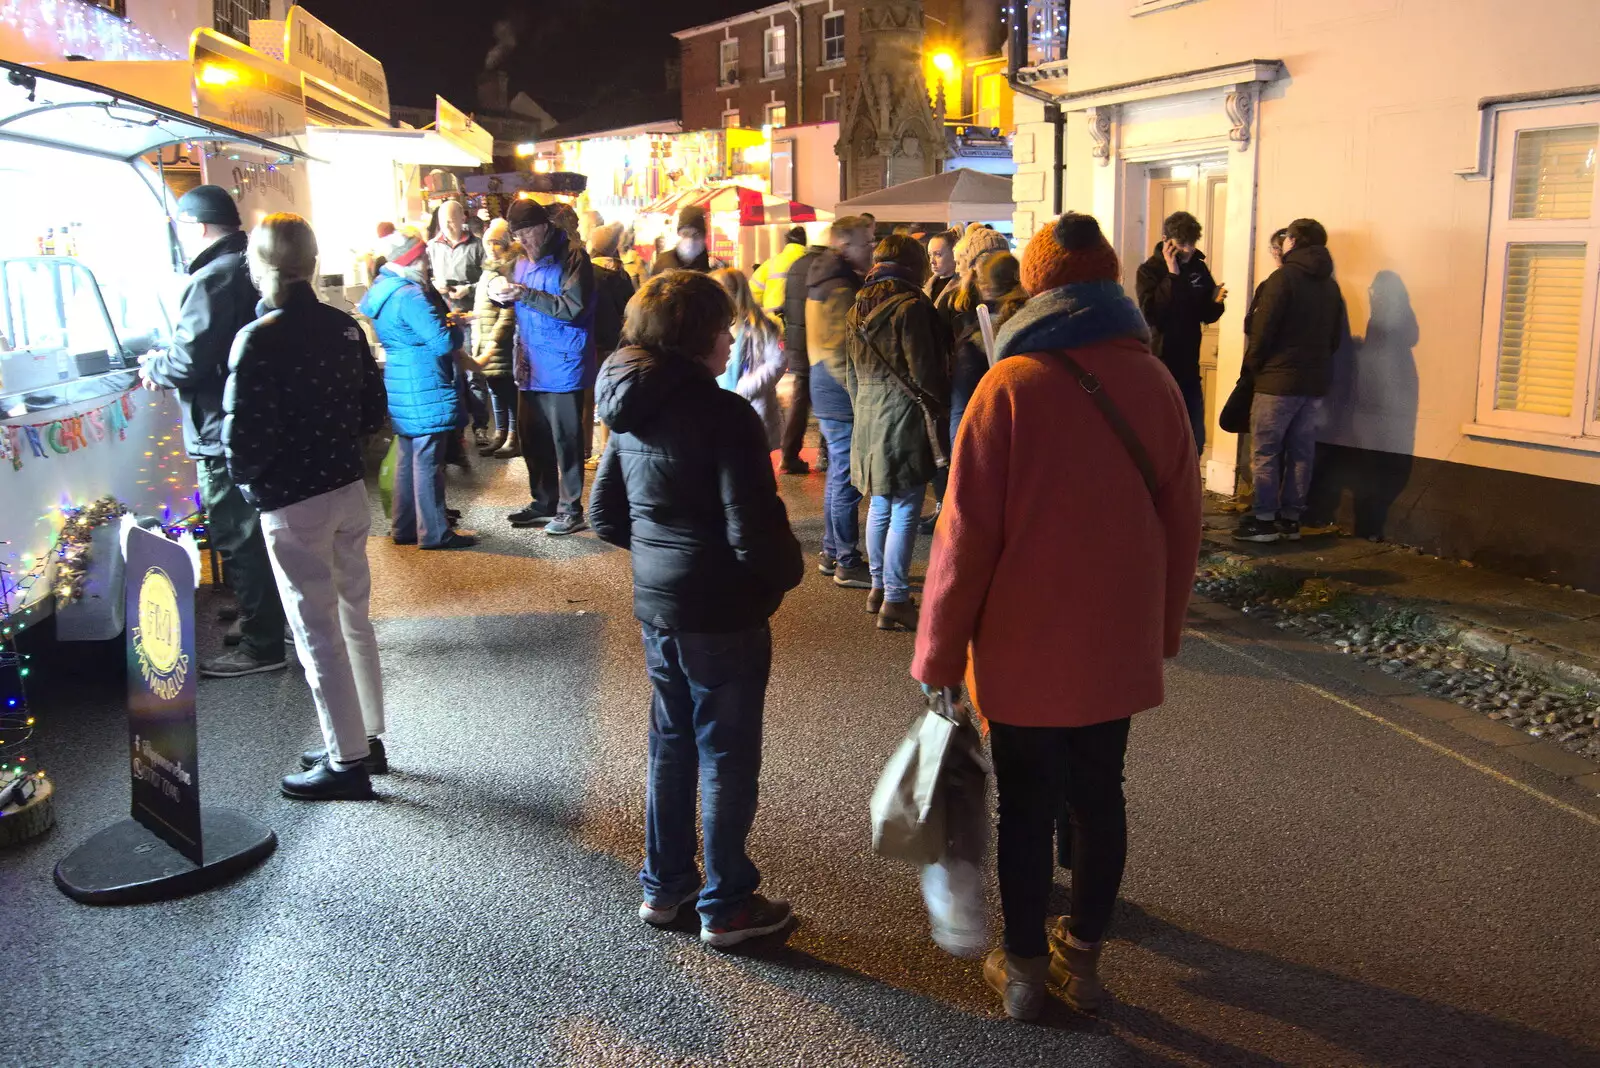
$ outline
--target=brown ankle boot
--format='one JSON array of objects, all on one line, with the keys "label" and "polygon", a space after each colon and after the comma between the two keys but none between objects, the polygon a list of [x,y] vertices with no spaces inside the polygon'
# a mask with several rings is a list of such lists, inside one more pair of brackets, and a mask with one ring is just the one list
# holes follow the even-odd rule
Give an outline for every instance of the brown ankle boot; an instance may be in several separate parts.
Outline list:
[{"label": "brown ankle boot", "polygon": [[1051,953],[1049,970],[1051,981],[1061,988],[1065,1000],[1076,1010],[1086,1013],[1097,1013],[1109,1003],[1110,998],[1098,976],[1098,967],[1102,946],[1097,945],[1090,949],[1079,949],[1072,944],[1065,919],[1061,919],[1050,932]]},{"label": "brown ankle boot", "polygon": [[1012,1019],[1028,1022],[1038,1019],[1047,1003],[1051,958],[1047,956],[1024,958],[1014,956],[1001,949],[994,949],[986,956],[983,969],[986,982],[1002,996],[1006,1013]]},{"label": "brown ankle boot", "polygon": [[915,602],[911,600],[903,602],[885,602],[878,614],[877,628],[886,631],[904,630],[915,632],[919,621],[919,611]]},{"label": "brown ankle boot", "polygon": [[517,432],[513,429],[501,446],[494,454],[495,458],[513,458],[521,455],[521,450]]},{"label": "brown ankle boot", "polygon": [[869,592],[867,602],[866,610],[869,615],[878,615],[881,611],[884,601],[884,592],[882,588],[874,588]]}]

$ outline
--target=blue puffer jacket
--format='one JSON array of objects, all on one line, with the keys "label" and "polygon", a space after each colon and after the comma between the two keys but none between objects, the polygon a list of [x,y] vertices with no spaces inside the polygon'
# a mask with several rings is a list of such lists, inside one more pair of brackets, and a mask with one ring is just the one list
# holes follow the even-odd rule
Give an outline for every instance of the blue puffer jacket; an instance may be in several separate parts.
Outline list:
[{"label": "blue puffer jacket", "polygon": [[512,279],[528,291],[516,304],[518,348],[528,367],[526,382],[518,381],[523,390],[563,394],[593,387],[598,366],[593,328],[596,307],[594,270],[586,252],[569,245],[565,234],[557,230],[538,259],[526,258],[519,260]]},{"label": "blue puffer jacket", "polygon": [[370,319],[385,352],[384,379],[392,425],[397,435],[419,437],[455,430],[462,425],[464,413],[454,379],[453,352],[464,344],[461,329],[447,325],[444,306],[431,301],[421,285],[386,270],[381,271],[359,306],[360,313]]}]

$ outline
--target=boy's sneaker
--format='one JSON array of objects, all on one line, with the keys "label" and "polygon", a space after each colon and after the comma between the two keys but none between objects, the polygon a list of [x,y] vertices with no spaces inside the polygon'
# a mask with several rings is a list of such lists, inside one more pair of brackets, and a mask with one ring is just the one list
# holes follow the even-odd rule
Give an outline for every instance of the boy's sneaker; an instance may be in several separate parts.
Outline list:
[{"label": "boy's sneaker", "polygon": [[215,678],[230,678],[285,669],[287,665],[286,656],[280,654],[276,659],[263,659],[242,648],[236,649],[201,663],[199,670],[201,676]]},{"label": "boy's sneaker", "polygon": [[1279,541],[1280,533],[1276,520],[1263,520],[1249,513],[1242,520],[1233,533],[1234,540],[1261,543],[1273,543]]},{"label": "boy's sneaker", "polygon": [[545,535],[553,537],[559,537],[574,534],[588,527],[582,515],[568,514],[558,515],[558,516],[545,527]]},{"label": "boy's sneaker", "polygon": [[1282,540],[1293,541],[1301,541],[1302,534],[1301,527],[1298,521],[1280,517],[1275,522],[1275,526]]},{"label": "boy's sneaker", "polygon": [[751,939],[776,932],[786,927],[794,915],[789,903],[781,900],[770,900],[756,893],[739,912],[716,926],[702,925],[701,941],[715,948],[729,948]]},{"label": "boy's sneaker", "polygon": [[647,898],[641,904],[638,911],[640,920],[650,925],[660,927],[669,926],[675,922],[684,906],[691,906],[697,901],[701,888],[696,887],[675,904],[654,904]]},{"label": "boy's sneaker", "polygon": [[530,506],[516,512],[510,513],[507,517],[511,525],[516,528],[529,528],[546,524],[555,517],[538,512],[534,507]]},{"label": "boy's sneaker", "polygon": [[818,553],[818,570],[820,574],[828,577],[832,577],[836,574],[837,562],[835,558],[825,553]]}]

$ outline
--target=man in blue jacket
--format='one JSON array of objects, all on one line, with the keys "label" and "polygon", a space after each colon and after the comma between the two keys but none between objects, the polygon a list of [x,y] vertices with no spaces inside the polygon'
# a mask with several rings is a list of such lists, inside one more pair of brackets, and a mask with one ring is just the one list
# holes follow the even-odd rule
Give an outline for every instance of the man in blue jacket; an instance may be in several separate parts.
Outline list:
[{"label": "man in blue jacket", "polygon": [[238,597],[239,648],[200,664],[202,676],[234,677],[286,668],[284,614],[261,528],[260,514],[241,494],[228,472],[222,438],[224,389],[229,376],[229,356],[236,334],[255,319],[259,295],[250,278],[246,257],[248,242],[236,204],[222,187],[204,184],[183,195],[178,204],[178,231],[193,259],[171,349],[147,356],[139,372],[146,389],[176,389],[182,404],[185,447],[196,466],[212,543],[222,555],[228,583]]},{"label": "man in blue jacket", "polygon": [[562,229],[551,224],[547,209],[533,200],[517,199],[506,216],[513,235],[528,255],[517,264],[511,282],[502,282],[489,296],[500,302],[514,302],[518,326],[515,363],[519,394],[517,417],[530,485],[531,505],[508,516],[514,527],[528,528],[544,524],[547,536],[565,536],[583,529],[584,393],[594,385],[597,363],[594,339],[595,283],[593,268],[585,250],[573,243]]}]

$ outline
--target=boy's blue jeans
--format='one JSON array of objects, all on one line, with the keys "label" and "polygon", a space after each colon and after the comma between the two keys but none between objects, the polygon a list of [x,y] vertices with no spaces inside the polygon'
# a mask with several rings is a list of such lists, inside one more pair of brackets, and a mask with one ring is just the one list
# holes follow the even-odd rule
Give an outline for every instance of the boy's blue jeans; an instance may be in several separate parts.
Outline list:
[{"label": "boy's blue jeans", "polygon": [[662,906],[683,902],[701,883],[696,864],[696,794],[698,786],[705,851],[705,883],[697,898],[703,923],[714,926],[738,913],[758,888],[761,874],[746,853],[746,842],[757,808],[765,692],[771,668],[771,632],[768,626],[730,633],[683,633],[641,624],[647,668],[654,691],[649,732],[645,862],[640,879],[646,901]]}]

